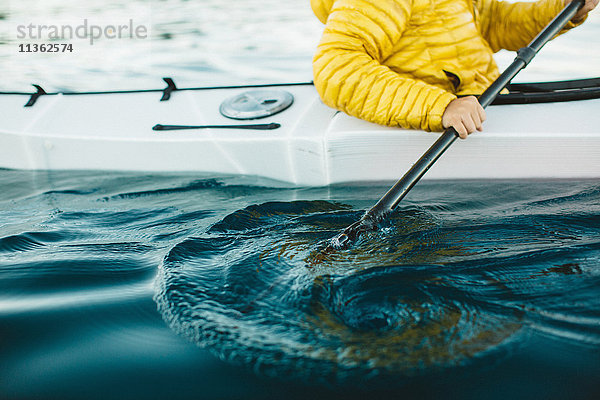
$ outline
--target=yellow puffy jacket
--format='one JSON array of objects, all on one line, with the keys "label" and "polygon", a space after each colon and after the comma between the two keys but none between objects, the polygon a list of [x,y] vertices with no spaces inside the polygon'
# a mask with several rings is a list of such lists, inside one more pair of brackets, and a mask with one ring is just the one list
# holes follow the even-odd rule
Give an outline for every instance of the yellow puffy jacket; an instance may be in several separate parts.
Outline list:
[{"label": "yellow puffy jacket", "polygon": [[533,3],[510,3],[494,0],[310,0],[315,14],[326,26],[313,61],[314,83],[322,99],[327,105],[362,119],[384,125],[433,131],[442,130],[442,116],[449,102],[456,98],[455,94],[481,94],[500,73],[492,55],[500,49],[516,50],[528,44],[564,7],[564,0],[543,0]]}]

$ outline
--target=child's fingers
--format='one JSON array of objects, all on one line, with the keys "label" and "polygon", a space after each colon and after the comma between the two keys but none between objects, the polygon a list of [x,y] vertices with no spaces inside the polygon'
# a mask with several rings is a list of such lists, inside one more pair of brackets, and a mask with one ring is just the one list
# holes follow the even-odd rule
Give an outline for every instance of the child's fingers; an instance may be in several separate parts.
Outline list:
[{"label": "child's fingers", "polygon": [[487,119],[487,116],[485,111],[483,107],[479,104],[478,111],[479,116],[482,123]]},{"label": "child's fingers", "polygon": [[466,128],[462,122],[459,122],[453,125],[453,126],[459,135],[460,138],[462,139],[466,139],[468,135],[467,129]]},{"label": "child's fingers", "polygon": [[482,129],[482,122],[480,114],[477,112],[475,112],[471,114],[471,117],[475,125],[475,128],[479,131],[483,130]]},{"label": "child's fingers", "polygon": [[463,117],[462,122],[468,134],[475,132],[477,128],[476,124],[471,115],[466,115],[468,116]]}]

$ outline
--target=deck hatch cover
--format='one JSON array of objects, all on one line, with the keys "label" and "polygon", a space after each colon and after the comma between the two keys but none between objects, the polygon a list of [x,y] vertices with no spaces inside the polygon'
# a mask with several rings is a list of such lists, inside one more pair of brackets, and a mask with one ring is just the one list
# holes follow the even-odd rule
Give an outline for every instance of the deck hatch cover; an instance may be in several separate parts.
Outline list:
[{"label": "deck hatch cover", "polygon": [[220,111],[222,115],[228,118],[239,120],[246,120],[263,118],[271,116],[284,110],[291,106],[293,102],[293,95],[285,90],[271,89],[266,90],[250,90],[226,99],[220,104]]}]

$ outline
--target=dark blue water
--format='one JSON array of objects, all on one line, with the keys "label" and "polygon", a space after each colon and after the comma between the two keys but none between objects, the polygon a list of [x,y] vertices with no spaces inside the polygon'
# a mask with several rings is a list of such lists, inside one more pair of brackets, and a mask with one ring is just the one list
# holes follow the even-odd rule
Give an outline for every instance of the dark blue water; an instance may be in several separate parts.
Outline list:
[{"label": "dark blue water", "polygon": [[596,181],[421,182],[380,230],[362,238],[354,247],[324,256],[318,255],[328,238],[355,220],[380,197],[388,185],[301,189],[281,187],[247,178],[117,173],[0,172],[0,398],[363,398],[367,395],[392,398],[591,399],[600,396],[600,184]]}]

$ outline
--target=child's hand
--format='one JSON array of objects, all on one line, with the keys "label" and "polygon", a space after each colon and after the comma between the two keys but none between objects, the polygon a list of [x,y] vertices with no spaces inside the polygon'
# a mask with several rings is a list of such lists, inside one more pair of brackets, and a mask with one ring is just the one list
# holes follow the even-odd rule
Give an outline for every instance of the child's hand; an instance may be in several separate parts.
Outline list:
[{"label": "child's hand", "polygon": [[478,101],[476,97],[472,96],[467,96],[469,97],[458,98],[449,103],[442,117],[442,124],[444,128],[454,127],[461,139],[466,139],[469,133],[482,130],[482,124],[486,119],[486,114],[483,108]]},{"label": "child's hand", "polygon": [[[573,18],[572,22],[576,23],[580,21],[592,10],[598,5],[600,0],[586,0],[584,5],[582,7]],[[565,0],[565,6],[573,1],[574,0]]]}]

